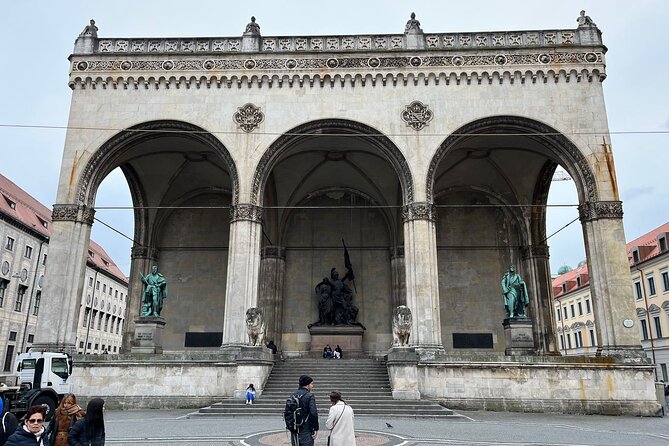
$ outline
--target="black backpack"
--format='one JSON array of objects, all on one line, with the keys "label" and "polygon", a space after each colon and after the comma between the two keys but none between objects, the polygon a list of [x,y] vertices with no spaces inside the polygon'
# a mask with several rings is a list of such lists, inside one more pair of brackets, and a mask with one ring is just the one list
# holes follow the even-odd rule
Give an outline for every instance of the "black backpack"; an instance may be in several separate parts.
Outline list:
[{"label": "black backpack", "polygon": [[302,397],[307,393],[293,393],[286,401],[284,413],[284,417],[286,428],[292,432],[298,432],[308,417],[308,413],[302,406]]}]

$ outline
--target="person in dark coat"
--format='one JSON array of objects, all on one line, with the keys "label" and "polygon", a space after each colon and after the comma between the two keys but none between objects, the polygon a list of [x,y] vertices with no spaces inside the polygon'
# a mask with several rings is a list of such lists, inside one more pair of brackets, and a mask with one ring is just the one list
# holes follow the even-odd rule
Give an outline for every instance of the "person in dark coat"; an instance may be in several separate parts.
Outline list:
[{"label": "person in dark coat", "polygon": [[104,404],[104,400],[100,398],[94,398],[87,404],[86,414],[84,418],[78,421],[70,428],[68,438],[68,446],[105,446],[105,430],[103,408]]},{"label": "person in dark coat", "polygon": [[7,440],[16,430],[19,424],[18,420],[14,414],[10,412],[5,412],[0,420],[0,446],[4,446]]},{"label": "person in dark coat", "polygon": [[26,414],[24,423],[20,425],[17,429],[8,439],[4,446],[51,446],[44,427],[46,411],[43,405],[29,407]]},{"label": "person in dark coat", "polygon": [[303,410],[303,413],[307,414],[306,419],[303,424],[297,432],[291,432],[291,446],[313,446],[318,434],[319,426],[318,413],[314,394],[312,392],[314,387],[313,380],[309,375],[302,375],[299,379],[299,388],[293,395],[300,397],[300,404]]}]

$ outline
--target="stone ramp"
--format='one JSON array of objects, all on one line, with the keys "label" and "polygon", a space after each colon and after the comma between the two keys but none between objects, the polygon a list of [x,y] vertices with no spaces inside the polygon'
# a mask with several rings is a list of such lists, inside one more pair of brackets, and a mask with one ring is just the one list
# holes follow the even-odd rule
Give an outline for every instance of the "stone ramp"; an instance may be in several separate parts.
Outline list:
[{"label": "stone ramp", "polygon": [[346,402],[354,408],[355,416],[377,416],[431,418],[458,418],[452,411],[431,400],[394,400],[385,362],[371,359],[347,359],[335,360],[298,358],[276,363],[264,388],[259,390],[253,405],[246,405],[244,400],[231,398],[201,409],[188,415],[191,417],[252,416],[271,416],[282,417],[287,397],[298,388],[299,375],[308,374],[314,379],[314,390],[319,410],[319,417],[326,417],[330,406],[329,393],[333,390],[339,390]]}]

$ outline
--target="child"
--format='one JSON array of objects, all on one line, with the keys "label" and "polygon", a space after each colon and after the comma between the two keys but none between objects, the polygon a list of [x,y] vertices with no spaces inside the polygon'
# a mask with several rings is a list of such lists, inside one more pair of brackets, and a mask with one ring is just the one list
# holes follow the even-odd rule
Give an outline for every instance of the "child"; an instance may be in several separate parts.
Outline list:
[{"label": "child", "polygon": [[255,395],[256,391],[253,384],[252,383],[247,387],[246,392],[246,404],[253,404],[253,400],[255,399]]}]

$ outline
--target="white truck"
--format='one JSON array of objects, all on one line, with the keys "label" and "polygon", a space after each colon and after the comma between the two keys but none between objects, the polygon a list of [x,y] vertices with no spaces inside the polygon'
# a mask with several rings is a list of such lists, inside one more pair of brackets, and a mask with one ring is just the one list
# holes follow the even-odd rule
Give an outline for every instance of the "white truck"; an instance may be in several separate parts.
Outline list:
[{"label": "white truck", "polygon": [[72,373],[72,359],[68,354],[60,352],[28,352],[18,356],[16,364],[17,382],[17,387],[6,389],[2,394],[5,404],[9,411],[20,417],[33,405],[44,405],[47,411],[46,420],[51,419],[60,400],[64,395],[71,392],[71,383],[69,379]]}]

